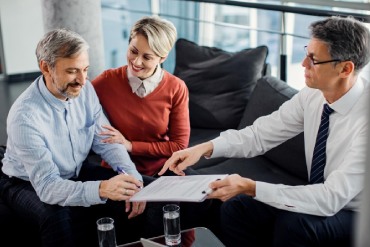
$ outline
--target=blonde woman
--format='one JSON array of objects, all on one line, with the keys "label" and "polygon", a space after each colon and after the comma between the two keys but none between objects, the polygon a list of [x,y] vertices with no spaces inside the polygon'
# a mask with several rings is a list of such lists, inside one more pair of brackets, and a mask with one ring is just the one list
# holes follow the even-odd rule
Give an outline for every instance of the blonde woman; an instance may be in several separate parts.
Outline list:
[{"label": "blonde woman", "polygon": [[100,134],[108,136],[103,141],[109,143],[122,143],[128,151],[139,172],[144,175],[155,176],[173,152],[186,148],[188,145],[190,133],[190,126],[188,104],[188,90],[184,82],[180,79],[161,68],[161,64],[165,61],[177,38],[177,31],[172,23],[158,17],[144,17],[135,23],[130,32],[129,45],[127,53],[127,65],[117,68],[106,70],[92,82],[102,105],[112,126],[102,126],[107,130]]}]

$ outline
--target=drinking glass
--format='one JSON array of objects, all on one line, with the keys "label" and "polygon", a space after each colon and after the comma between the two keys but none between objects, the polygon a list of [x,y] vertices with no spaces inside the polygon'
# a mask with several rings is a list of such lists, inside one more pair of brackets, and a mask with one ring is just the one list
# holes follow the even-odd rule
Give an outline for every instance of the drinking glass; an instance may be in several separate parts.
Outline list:
[{"label": "drinking glass", "polygon": [[99,247],[115,247],[117,246],[116,241],[115,231],[114,224],[114,220],[108,217],[104,217],[97,220],[97,229],[98,235]]},{"label": "drinking glass", "polygon": [[180,219],[180,208],[178,205],[174,204],[168,204],[163,207],[163,217],[164,229],[165,241],[167,246],[179,246],[181,242],[181,238]]}]

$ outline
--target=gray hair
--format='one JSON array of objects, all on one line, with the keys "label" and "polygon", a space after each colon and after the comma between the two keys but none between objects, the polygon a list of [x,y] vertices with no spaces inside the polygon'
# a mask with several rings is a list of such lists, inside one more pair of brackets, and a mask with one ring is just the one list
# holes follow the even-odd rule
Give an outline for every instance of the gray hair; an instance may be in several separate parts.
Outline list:
[{"label": "gray hair", "polygon": [[177,32],[175,26],[170,22],[164,19],[154,16],[147,16],[142,18],[136,22],[131,30],[130,35],[129,42],[138,34],[140,34],[147,38],[149,46],[157,56],[162,57],[166,57],[175,44],[177,36]]},{"label": "gray hair", "polygon": [[316,21],[310,25],[311,37],[318,39],[327,43],[329,53],[333,59],[338,59],[342,61],[352,61],[355,66],[355,73],[358,73],[369,62],[370,56],[370,33],[368,28],[361,22],[350,16],[346,17],[340,17],[335,16],[322,20]]},{"label": "gray hair", "polygon": [[86,51],[90,48],[88,44],[80,35],[73,31],[62,28],[53,30],[45,34],[44,36],[39,42],[36,49],[36,55],[38,63],[40,66],[40,61],[44,61],[53,68],[55,67],[56,61],[59,58],[70,58],[81,53],[82,51]]}]

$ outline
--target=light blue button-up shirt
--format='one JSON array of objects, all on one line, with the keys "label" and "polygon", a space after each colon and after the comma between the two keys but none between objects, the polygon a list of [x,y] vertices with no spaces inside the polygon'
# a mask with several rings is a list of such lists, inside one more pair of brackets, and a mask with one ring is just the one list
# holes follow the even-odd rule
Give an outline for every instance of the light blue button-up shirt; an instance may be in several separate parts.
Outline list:
[{"label": "light blue button-up shirt", "polygon": [[118,166],[122,166],[125,171],[140,180],[143,180],[122,144],[106,144],[101,142],[103,137],[98,134],[103,130],[101,126],[109,123],[103,112],[97,96],[91,84],[88,80],[77,98],[62,101],[53,96],[46,87],[42,76],[40,76],[24,91],[11,107],[7,121],[7,148],[3,162],[3,172],[8,175],[17,177],[31,182],[41,200],[46,203],[67,206],[88,206],[105,202],[104,198],[100,198],[99,193],[100,181],[75,182],[68,179],[78,176],[83,162],[86,158],[91,148],[112,166],[115,171]]}]

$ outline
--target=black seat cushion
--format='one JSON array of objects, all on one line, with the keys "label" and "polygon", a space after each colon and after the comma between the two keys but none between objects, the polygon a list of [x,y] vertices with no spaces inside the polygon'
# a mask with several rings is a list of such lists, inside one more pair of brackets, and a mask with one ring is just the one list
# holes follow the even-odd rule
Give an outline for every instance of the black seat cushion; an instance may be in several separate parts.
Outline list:
[{"label": "black seat cushion", "polygon": [[255,86],[258,79],[262,77],[265,68],[268,49],[265,45],[254,48],[245,49],[238,52],[228,52],[214,47],[200,46],[193,42],[183,39],[178,39],[176,43],[176,66],[173,74],[184,80],[189,90],[189,96],[190,122],[192,128],[205,128],[222,129],[237,128],[248,100]]}]

